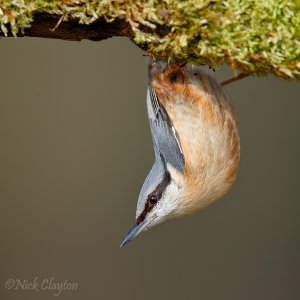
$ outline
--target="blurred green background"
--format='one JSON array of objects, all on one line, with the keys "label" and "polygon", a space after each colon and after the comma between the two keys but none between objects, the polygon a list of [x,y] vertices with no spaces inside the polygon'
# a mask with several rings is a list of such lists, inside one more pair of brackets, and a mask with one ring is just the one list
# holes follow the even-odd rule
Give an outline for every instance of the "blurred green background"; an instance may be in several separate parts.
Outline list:
[{"label": "blurred green background", "polygon": [[[236,108],[240,123],[242,151],[240,172],[234,187],[223,199],[212,206],[190,217],[167,222],[140,236],[123,249],[118,246],[134,220],[136,202],[140,188],[153,162],[153,153],[146,111],[146,62],[142,52],[126,38],[116,38],[100,42],[70,42],[30,38],[0,40],[1,58],[0,90],[0,239],[0,299],[53,299],[56,292],[52,290],[31,291],[25,288],[10,289],[6,286],[8,279],[33,281],[36,276],[39,282],[54,277],[54,282],[75,281],[79,286],[73,291],[63,290],[60,295],[61,299],[177,299],[234,300],[299,299],[299,247],[299,209],[300,97],[299,82],[286,82],[273,77],[244,79],[227,87]],[[233,75],[227,67],[216,70],[215,76],[224,80]]]}]

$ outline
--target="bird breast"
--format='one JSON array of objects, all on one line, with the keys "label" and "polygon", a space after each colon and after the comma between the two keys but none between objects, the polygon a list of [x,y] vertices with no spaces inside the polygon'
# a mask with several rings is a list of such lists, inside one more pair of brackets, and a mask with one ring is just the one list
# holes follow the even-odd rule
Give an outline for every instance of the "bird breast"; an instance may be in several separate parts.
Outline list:
[{"label": "bird breast", "polygon": [[239,135],[236,117],[231,104],[223,88],[217,83],[215,79],[204,73],[199,71],[190,70],[186,67],[181,73],[181,77],[179,81],[172,82],[168,79],[173,74],[162,74],[154,80],[153,86],[162,104],[168,113],[173,125],[177,132],[181,146],[185,161],[184,181],[185,179],[183,198],[180,202],[180,210],[189,213],[207,206],[220,197],[230,188],[236,177],[239,163],[240,151]]}]

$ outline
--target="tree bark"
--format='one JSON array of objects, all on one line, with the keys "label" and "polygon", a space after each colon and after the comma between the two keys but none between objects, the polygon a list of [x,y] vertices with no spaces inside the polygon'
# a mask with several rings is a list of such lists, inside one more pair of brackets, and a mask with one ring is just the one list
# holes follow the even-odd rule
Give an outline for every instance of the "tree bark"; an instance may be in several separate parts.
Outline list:
[{"label": "tree bark", "polygon": [[[26,36],[31,37],[35,37],[59,39],[71,41],[80,41],[84,39],[98,41],[115,36],[126,36],[132,40],[133,40],[134,36],[133,32],[129,23],[124,20],[117,19],[112,22],[108,22],[103,18],[100,19],[88,25],[84,24],[79,24],[77,20],[60,21],[61,17],[60,16],[45,14],[40,14],[35,16],[30,28],[26,28],[23,34],[18,32],[18,37]],[[1,32],[0,32],[0,37],[5,35]],[[10,30],[8,36],[12,36]]]}]

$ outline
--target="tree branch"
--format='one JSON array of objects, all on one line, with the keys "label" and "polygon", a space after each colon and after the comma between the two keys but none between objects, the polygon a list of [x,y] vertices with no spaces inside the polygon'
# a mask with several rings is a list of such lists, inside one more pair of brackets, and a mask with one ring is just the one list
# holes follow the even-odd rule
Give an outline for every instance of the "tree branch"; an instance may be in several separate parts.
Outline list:
[{"label": "tree branch", "polygon": [[290,79],[300,77],[300,11],[298,2],[290,0],[266,0],[262,1],[254,0],[198,0],[196,6],[194,0],[181,1],[179,6],[177,0],[162,1],[158,0],[149,1],[145,0],[136,1],[122,0],[55,0],[51,1],[45,0],[1,0],[0,5],[0,36],[22,36],[41,37],[77,41],[87,39],[97,41],[115,36],[126,36],[154,59],[166,60],[174,64],[182,64],[187,63],[208,65],[214,67],[224,64],[228,64],[234,69],[246,74],[261,75],[273,74],[281,78]]},{"label": "tree branch", "polygon": [[234,82],[242,79],[247,77],[251,75],[252,74],[241,73],[239,74],[238,75],[228,79],[221,82],[219,83],[223,86]]},{"label": "tree branch", "polygon": [[[77,20],[61,21],[58,26],[61,17],[58,15],[40,14],[35,16],[34,20],[29,28],[25,28],[24,33],[18,33],[19,37],[25,36],[58,39],[73,41],[80,41],[84,39],[98,41],[115,36],[126,36],[133,40],[134,34],[129,23],[124,20],[117,19],[112,22],[106,22],[104,18],[102,18],[88,25],[84,24],[79,24]],[[14,36],[11,32],[7,36]],[[4,36],[2,31],[0,35]]]}]

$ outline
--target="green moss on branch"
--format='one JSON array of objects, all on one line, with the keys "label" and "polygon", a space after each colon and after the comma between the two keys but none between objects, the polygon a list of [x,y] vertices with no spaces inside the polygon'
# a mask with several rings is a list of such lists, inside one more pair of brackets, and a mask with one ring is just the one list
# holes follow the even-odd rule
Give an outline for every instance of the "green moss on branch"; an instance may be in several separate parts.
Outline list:
[{"label": "green moss on branch", "polygon": [[27,0],[19,0],[9,1],[5,0],[0,2],[0,22],[1,30],[4,35],[21,35],[30,32],[30,27],[35,21],[36,16],[43,14],[58,16],[62,23],[72,21],[87,25],[104,18],[107,23],[117,20],[125,21],[131,30],[123,31],[122,35],[130,34],[136,44],[147,50],[148,54],[155,59],[161,59],[179,63],[206,64],[212,66],[217,66],[225,63],[244,72],[260,75],[271,73],[279,77],[287,79],[300,77],[300,0],[188,0],[184,1],[174,0],[154,0],[150,1],[118,0],[56,0],[52,1],[40,0],[33,1]]}]

